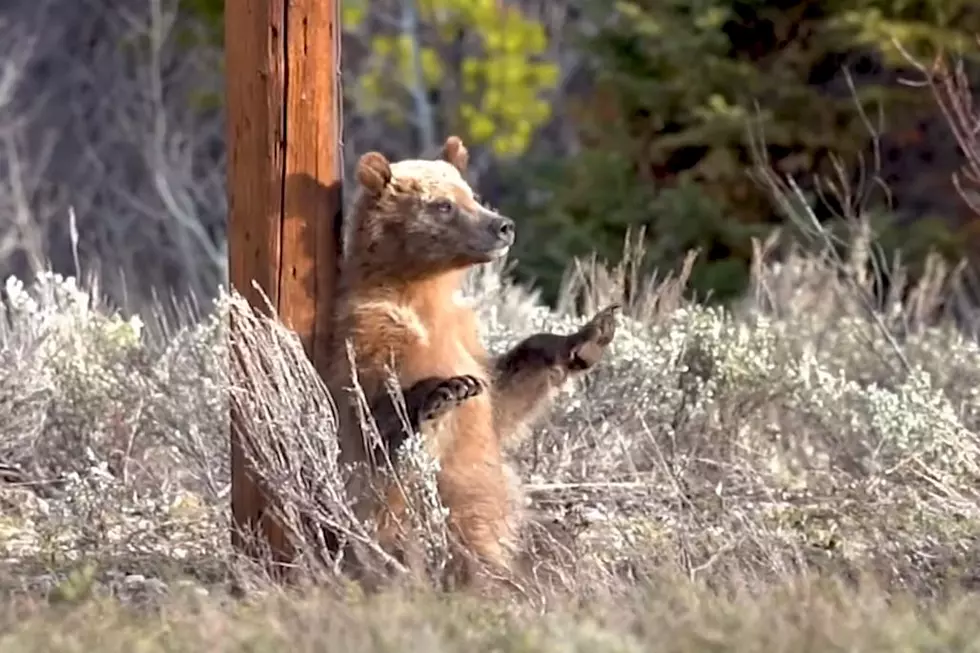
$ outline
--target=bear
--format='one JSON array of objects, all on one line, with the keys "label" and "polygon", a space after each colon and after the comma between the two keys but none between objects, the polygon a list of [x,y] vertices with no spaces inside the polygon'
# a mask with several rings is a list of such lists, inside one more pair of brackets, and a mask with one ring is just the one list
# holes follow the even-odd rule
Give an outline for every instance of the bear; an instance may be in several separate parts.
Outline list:
[{"label": "bear", "polygon": [[[520,521],[515,477],[504,452],[523,436],[568,379],[594,367],[614,337],[617,303],[598,312],[585,326],[571,334],[535,333],[496,357],[489,356],[480,341],[476,313],[458,299],[462,282],[470,268],[505,257],[516,238],[515,221],[483,205],[465,178],[469,155],[460,137],[450,135],[437,159],[408,159],[392,162],[379,152],[364,153],[357,162],[355,199],[347,220],[332,324],[331,365],[325,379],[337,408],[339,462],[368,470],[365,475],[352,474],[348,490],[358,516],[377,518],[379,540],[398,560],[404,559],[405,535],[401,522],[407,503],[400,484],[385,480],[377,493],[363,482],[376,483],[381,461],[397,467],[399,449],[407,437],[418,437],[440,466],[436,474],[439,498],[448,510],[447,524],[467,563],[461,573],[464,583],[482,569],[512,572]],[[369,445],[361,427],[365,402],[381,440]],[[404,402],[397,407],[386,384],[390,374],[395,376]],[[355,379],[363,395],[352,393]],[[340,539],[330,537],[332,548]]]}]

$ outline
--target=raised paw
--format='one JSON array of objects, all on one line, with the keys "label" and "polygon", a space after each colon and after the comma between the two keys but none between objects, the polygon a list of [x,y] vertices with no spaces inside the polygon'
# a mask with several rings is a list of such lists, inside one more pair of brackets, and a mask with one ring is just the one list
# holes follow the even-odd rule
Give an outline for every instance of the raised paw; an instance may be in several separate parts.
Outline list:
[{"label": "raised paw", "polygon": [[577,332],[570,337],[571,346],[568,357],[568,366],[570,370],[581,371],[592,367],[600,360],[605,349],[612,342],[616,329],[616,313],[621,309],[621,304],[613,304],[598,312],[594,317]]},{"label": "raised paw", "polygon": [[419,417],[422,422],[438,418],[465,401],[482,393],[485,389],[484,382],[475,376],[467,375],[462,375],[448,378],[440,382],[428,393],[419,409]]}]

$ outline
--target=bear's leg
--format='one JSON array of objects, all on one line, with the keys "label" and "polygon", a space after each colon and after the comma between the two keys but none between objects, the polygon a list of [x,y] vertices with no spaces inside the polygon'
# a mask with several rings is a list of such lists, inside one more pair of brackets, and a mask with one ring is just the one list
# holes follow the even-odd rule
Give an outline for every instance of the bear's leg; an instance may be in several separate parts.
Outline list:
[{"label": "bear's leg", "polygon": [[[397,465],[398,448],[406,438],[418,433],[428,421],[437,419],[468,400],[483,393],[486,387],[481,379],[468,375],[449,377],[427,377],[402,390],[404,410],[399,410],[388,391],[383,388],[370,405],[378,430],[380,442],[371,449],[374,461],[383,461],[386,453],[393,467]],[[371,497],[359,504],[359,509],[369,509],[378,526],[377,537],[383,548],[400,563],[407,564],[408,546],[405,532],[408,502],[400,484],[384,478],[364,478],[358,479],[365,485],[352,494]],[[332,553],[337,551],[336,536],[330,543]]]},{"label": "bear's leg", "polygon": [[[482,381],[476,377],[468,375],[449,377],[428,377],[417,382],[402,392],[406,414],[403,418],[386,389],[372,402],[371,409],[382,442],[374,450],[374,460],[382,459],[386,451],[393,465],[398,448],[410,434],[417,433],[426,422],[439,418],[467,400],[481,394],[485,389]],[[404,427],[406,417],[408,430]]]},{"label": "bear's leg", "polygon": [[539,416],[557,388],[561,386],[571,374],[588,370],[598,362],[616,332],[615,313],[620,305],[612,305],[599,312],[577,332],[566,335],[539,333],[528,337],[492,361],[494,416],[497,432],[502,441],[506,441],[522,426],[526,426]]},{"label": "bear's leg", "polygon": [[484,459],[476,460],[470,450],[445,460],[443,469],[439,475],[439,490],[441,499],[448,510],[449,525],[462,550],[457,571],[464,585],[473,582],[485,572],[506,575],[512,571],[514,556],[517,550],[518,515],[514,511],[508,477],[500,459],[493,461]]}]

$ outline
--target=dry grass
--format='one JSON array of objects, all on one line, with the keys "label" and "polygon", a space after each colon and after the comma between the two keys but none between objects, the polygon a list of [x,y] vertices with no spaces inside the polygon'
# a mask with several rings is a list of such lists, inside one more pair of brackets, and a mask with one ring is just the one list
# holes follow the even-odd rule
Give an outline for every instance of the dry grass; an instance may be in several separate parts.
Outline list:
[{"label": "dry grass", "polygon": [[321,593],[300,597],[276,594],[250,604],[222,604],[214,600],[190,598],[171,601],[158,615],[139,614],[109,602],[93,602],[77,607],[25,612],[0,624],[11,628],[0,640],[4,651],[214,651],[420,651],[534,651],[687,652],[930,651],[974,651],[980,638],[976,597],[961,598],[941,607],[925,608],[903,597],[888,602],[880,590],[853,591],[829,582],[800,582],[739,590],[726,597],[684,579],[664,578],[658,587],[635,595],[628,604],[581,607],[567,604],[543,614],[459,597],[390,593],[364,598],[341,598]]},{"label": "dry grass", "polygon": [[[320,589],[279,593],[232,553],[228,540],[228,401],[234,401],[259,440],[266,477],[287,501],[286,519],[296,526],[330,522],[373,551],[371,526],[354,521],[337,492],[343,472],[333,464],[331,400],[290,334],[273,322],[244,321],[249,364],[270,373],[248,390],[228,368],[224,326],[230,312],[243,319],[240,300],[225,296],[199,320],[137,328],[96,305],[67,281],[48,276],[28,290],[8,283],[8,306],[0,324],[0,534],[0,588],[7,607],[0,620],[3,650],[275,650],[285,643],[310,651],[332,644],[354,650],[593,650],[974,650],[980,572],[980,351],[975,340],[923,308],[957,281],[938,266],[920,289],[871,309],[861,278],[842,277],[840,264],[823,253],[784,252],[779,263],[760,245],[751,295],[730,310],[690,304],[682,299],[683,275],[644,286],[638,279],[609,357],[585,382],[571,389],[515,456],[527,483],[532,520],[525,542],[527,572],[514,596],[490,600],[403,586],[369,598],[322,563],[311,528],[297,544]],[[581,266],[569,275],[561,310],[551,312],[526,291],[507,284],[496,267],[474,275],[468,289],[482,315],[487,344],[497,351],[533,329],[570,330],[597,305],[619,296],[640,252],[630,249],[621,267]],[[431,574],[438,576],[445,547],[430,504],[420,511]],[[410,456],[426,475],[426,460]]]}]

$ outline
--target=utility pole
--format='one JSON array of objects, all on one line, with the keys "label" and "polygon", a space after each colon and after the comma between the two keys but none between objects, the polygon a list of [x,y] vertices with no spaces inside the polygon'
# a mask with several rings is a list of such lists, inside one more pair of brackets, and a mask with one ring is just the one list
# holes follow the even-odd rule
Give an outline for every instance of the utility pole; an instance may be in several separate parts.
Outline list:
[{"label": "utility pole", "polygon": [[[342,111],[340,78],[341,0],[228,0],[225,5],[228,229],[229,274],[232,288],[246,298],[255,311],[265,311],[265,301],[252,285],[254,281],[268,297],[283,323],[297,333],[315,367],[323,374],[327,361],[331,307],[338,267],[342,214]],[[233,407],[231,417],[231,503],[234,527],[232,542],[238,549],[247,549],[239,532],[260,533],[269,545],[276,563],[288,563],[294,558],[285,533],[267,511],[272,500],[251,475],[245,451],[248,435],[237,428],[241,423]]]}]

